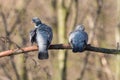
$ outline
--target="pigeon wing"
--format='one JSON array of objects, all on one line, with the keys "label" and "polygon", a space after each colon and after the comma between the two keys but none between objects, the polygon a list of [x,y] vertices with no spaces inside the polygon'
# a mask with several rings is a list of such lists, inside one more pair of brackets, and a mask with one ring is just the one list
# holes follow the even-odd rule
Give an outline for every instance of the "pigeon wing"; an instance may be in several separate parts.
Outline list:
[{"label": "pigeon wing", "polygon": [[30,42],[33,44],[35,41],[36,43],[36,28],[30,31]]},{"label": "pigeon wing", "polygon": [[47,32],[47,38],[48,44],[49,46],[52,40],[53,36],[53,35],[51,27],[48,26],[44,24],[42,24],[41,27],[41,29]]}]

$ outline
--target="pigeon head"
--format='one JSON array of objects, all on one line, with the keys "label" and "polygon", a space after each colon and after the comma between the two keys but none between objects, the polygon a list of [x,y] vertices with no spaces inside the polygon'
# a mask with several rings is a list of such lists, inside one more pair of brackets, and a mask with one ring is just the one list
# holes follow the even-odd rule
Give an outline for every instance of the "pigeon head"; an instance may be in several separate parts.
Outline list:
[{"label": "pigeon head", "polygon": [[84,31],[85,29],[86,28],[82,25],[77,25],[75,29],[75,30],[79,30]]},{"label": "pigeon head", "polygon": [[39,18],[37,17],[33,17],[32,20],[32,22],[36,24],[36,26],[40,24],[41,24],[41,22]]}]

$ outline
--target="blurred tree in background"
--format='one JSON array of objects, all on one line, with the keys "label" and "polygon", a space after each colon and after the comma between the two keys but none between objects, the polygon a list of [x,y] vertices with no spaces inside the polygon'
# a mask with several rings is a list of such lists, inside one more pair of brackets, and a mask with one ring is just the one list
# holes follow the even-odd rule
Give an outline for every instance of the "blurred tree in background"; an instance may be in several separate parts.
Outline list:
[{"label": "blurred tree in background", "polygon": [[[73,30],[76,25],[81,24],[85,25],[85,27],[89,37],[89,44],[96,46],[110,48],[117,48],[117,45],[120,41],[120,1],[118,0],[108,0],[110,1],[104,0],[46,0],[18,0],[20,1],[12,0],[0,0],[0,51],[4,51],[10,49],[18,48],[23,47],[30,46],[29,37],[29,31],[34,28],[34,26],[31,22],[32,17],[36,16],[40,18],[42,22],[52,27],[53,31],[54,34],[52,43],[54,44],[59,43],[68,43],[68,37],[69,33]],[[120,78],[120,56],[118,55],[110,55],[92,52],[87,52],[87,51],[80,53],[73,54],[71,50],[52,50],[50,51],[49,52],[50,58],[47,60],[38,60],[37,57],[37,51],[19,55],[1,58],[0,59],[0,80],[119,80]]]}]

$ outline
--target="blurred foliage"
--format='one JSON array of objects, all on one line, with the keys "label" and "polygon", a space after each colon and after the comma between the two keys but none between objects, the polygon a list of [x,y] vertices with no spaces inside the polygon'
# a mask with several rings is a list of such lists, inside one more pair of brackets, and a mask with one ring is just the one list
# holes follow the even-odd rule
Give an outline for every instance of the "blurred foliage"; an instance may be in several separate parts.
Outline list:
[{"label": "blurred foliage", "polygon": [[[52,27],[54,35],[52,43],[54,44],[59,43],[68,43],[67,37],[68,39],[69,34],[74,28],[77,24],[81,24],[85,25],[86,30],[89,36],[89,43],[95,46],[110,48],[116,48],[117,42],[120,42],[118,38],[120,37],[119,25],[117,24],[120,24],[120,11],[120,5],[119,7],[120,1],[118,0],[46,0],[18,0],[20,1],[14,0],[0,0],[0,51],[22,47],[30,46],[29,35],[30,30],[34,28],[34,26],[31,22],[32,17],[36,16],[40,18],[42,22]],[[119,80],[120,78],[120,68],[119,70],[120,64],[120,56],[118,55],[108,55],[99,53],[91,52],[87,52],[73,54],[71,50],[66,51],[66,53],[64,50],[63,54],[67,53],[67,55],[61,55],[64,56],[61,61],[63,66],[62,69],[60,70],[59,66],[61,63],[58,57],[62,54],[56,54],[60,51],[56,50],[50,50],[49,52],[50,58],[47,60],[38,60],[37,57],[37,51],[19,55],[1,58],[0,59],[0,80]],[[62,2],[61,4],[59,3]]]}]

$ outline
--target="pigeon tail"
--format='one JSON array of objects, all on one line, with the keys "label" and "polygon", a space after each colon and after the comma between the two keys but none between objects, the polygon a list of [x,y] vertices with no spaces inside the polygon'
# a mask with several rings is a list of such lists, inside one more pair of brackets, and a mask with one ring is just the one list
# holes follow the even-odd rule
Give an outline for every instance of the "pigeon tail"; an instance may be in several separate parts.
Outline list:
[{"label": "pigeon tail", "polygon": [[39,51],[38,55],[38,59],[44,60],[42,59],[48,59],[49,58],[48,51]]},{"label": "pigeon tail", "polygon": [[77,48],[73,48],[72,50],[74,53],[79,52],[83,52],[84,51],[83,47],[75,47]]},{"label": "pigeon tail", "polygon": [[84,45],[78,45],[80,44],[76,45],[77,46],[73,45],[73,47],[72,51],[76,53],[77,52],[83,52],[84,50]]}]

